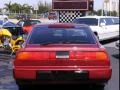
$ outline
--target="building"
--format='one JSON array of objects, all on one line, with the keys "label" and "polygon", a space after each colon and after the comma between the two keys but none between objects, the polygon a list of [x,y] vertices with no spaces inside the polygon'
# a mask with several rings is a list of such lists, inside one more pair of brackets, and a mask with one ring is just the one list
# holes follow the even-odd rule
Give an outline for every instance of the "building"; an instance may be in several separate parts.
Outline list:
[{"label": "building", "polygon": [[119,0],[104,0],[104,10],[107,11],[114,11],[119,12]]}]

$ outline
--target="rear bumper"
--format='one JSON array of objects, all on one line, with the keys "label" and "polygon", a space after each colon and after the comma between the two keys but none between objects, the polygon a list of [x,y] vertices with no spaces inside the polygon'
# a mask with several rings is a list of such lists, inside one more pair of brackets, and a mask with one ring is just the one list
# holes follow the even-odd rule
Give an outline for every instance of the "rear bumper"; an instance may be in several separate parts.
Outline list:
[{"label": "rear bumper", "polygon": [[[52,69],[52,68],[47,69],[39,68],[38,70],[38,67],[18,67],[13,70],[14,74],[14,78],[17,80],[23,81],[27,81],[32,80],[33,82],[50,83],[48,82],[52,83],[53,82],[57,83],[55,82],[62,83],[60,82],[68,83],[73,82],[71,83],[76,82],[74,83],[78,82],[80,83],[93,82],[101,82],[106,83],[111,77],[112,72],[111,68],[107,67],[92,67],[72,68],[71,67],[69,68],[67,67],[66,69],[65,67],[60,69],[56,68]],[[80,72],[75,72],[78,71]]]}]

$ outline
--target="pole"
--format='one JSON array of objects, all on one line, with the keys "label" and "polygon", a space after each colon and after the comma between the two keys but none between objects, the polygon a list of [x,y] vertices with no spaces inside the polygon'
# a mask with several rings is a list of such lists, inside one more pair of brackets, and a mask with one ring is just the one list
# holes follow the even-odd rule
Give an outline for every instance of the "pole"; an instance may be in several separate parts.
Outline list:
[{"label": "pole", "polygon": [[37,9],[36,11],[36,20],[37,18]]},{"label": "pole", "polygon": [[109,11],[111,17],[111,13],[110,4],[110,0],[109,3]]},{"label": "pole", "polygon": [[103,16],[104,10],[104,1],[103,4],[101,15]]}]

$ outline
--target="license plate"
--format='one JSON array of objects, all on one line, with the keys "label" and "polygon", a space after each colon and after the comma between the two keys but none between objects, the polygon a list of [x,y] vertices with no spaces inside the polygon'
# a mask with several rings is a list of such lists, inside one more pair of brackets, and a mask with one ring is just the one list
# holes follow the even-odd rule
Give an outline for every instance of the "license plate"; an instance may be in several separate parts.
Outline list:
[{"label": "license plate", "polygon": [[56,58],[64,59],[65,58],[69,58],[69,52],[67,51],[60,51],[56,52]]}]

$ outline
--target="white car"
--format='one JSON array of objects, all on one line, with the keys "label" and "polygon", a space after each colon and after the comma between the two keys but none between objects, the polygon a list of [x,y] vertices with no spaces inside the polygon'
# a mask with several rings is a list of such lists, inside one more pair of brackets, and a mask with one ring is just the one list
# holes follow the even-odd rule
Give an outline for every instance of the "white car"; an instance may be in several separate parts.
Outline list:
[{"label": "white car", "polygon": [[119,17],[107,16],[83,16],[85,17],[80,17],[74,20],[73,19],[73,23],[85,24],[89,25],[92,30],[98,38],[99,40],[100,41],[109,39],[117,37],[119,37]]}]

